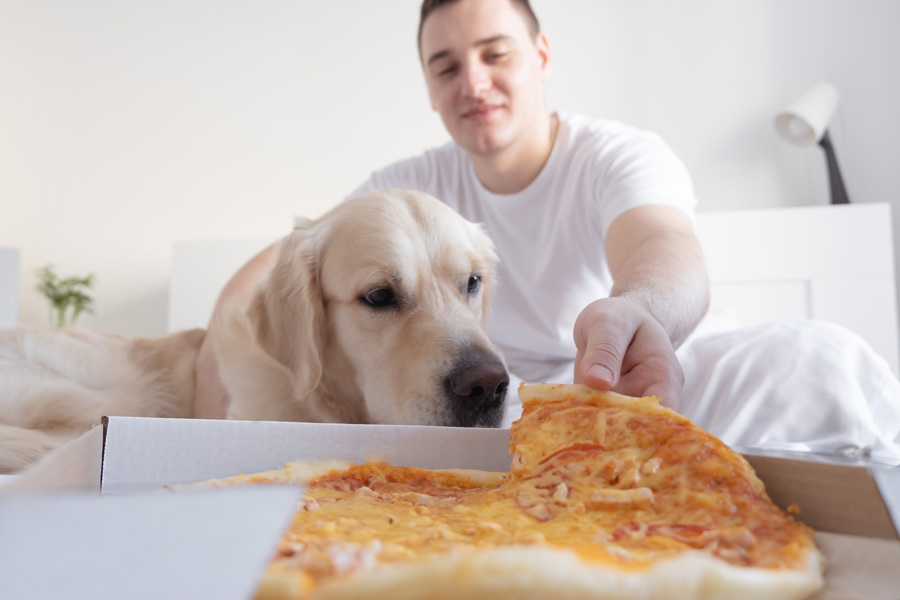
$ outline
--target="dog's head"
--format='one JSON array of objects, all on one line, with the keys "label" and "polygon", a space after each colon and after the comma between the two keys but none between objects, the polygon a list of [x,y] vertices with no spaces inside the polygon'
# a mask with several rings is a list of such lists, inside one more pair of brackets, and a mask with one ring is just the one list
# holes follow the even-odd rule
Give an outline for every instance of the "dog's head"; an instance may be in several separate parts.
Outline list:
[{"label": "dog's head", "polygon": [[500,356],[482,329],[495,276],[496,255],[487,234],[436,199],[415,191],[385,190],[347,200],[316,221],[299,219],[293,233],[278,244],[272,268],[246,313],[257,347],[281,366],[270,369],[282,379],[276,387],[290,393],[290,402],[300,405],[299,418],[332,421],[465,426],[498,426],[502,418],[509,379]]}]

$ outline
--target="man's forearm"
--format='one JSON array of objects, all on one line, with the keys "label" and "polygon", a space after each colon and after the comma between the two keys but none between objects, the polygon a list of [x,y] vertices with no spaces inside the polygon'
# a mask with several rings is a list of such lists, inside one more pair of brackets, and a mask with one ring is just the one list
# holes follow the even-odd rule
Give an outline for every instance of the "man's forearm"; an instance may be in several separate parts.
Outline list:
[{"label": "man's forearm", "polygon": [[663,327],[676,349],[693,330],[708,308],[709,298],[709,282],[702,250],[695,236],[677,231],[658,232],[642,241],[629,255],[616,271],[610,296],[625,298],[643,306]]}]

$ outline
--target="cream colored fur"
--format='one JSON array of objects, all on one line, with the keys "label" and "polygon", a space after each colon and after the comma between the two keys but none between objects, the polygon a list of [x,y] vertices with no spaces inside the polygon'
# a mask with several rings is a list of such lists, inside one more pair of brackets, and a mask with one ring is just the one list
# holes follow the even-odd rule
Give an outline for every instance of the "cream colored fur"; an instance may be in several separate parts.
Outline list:
[{"label": "cream colored fur", "polygon": [[190,417],[194,393],[194,358],[205,334],[204,330],[190,330],[157,339],[131,339],[84,330],[44,330],[21,327],[0,331],[0,473],[13,472],[29,464],[57,445],[80,434],[99,422],[102,416],[120,415],[150,417]]},{"label": "cream colored fur", "polygon": [[[270,271],[246,306],[235,303],[223,311],[213,340],[222,378],[231,398],[227,417],[235,419],[455,425],[446,402],[441,402],[446,374],[472,347],[498,354],[482,330],[497,259],[490,240],[482,231],[437,200],[421,193],[393,190],[369,194],[342,203],[318,221],[300,220],[291,234],[279,242]],[[391,287],[400,299],[396,307],[374,310],[361,300],[369,291]],[[476,294],[466,294],[466,284],[475,273],[481,277],[481,288]]]},{"label": "cream colored fur", "polygon": [[[344,202],[317,221],[299,220],[293,232],[278,243],[272,266],[247,303],[232,303],[220,314],[211,334],[221,377],[230,398],[228,417],[237,419],[457,425],[446,390],[447,373],[476,354],[500,357],[482,330],[497,257],[486,234],[440,202],[424,194],[395,190],[374,193]],[[206,331],[193,329],[158,339],[130,339],[87,331],[18,328],[0,331],[0,473],[16,471],[54,447],[97,424],[102,416],[191,417],[195,386],[195,358]],[[363,300],[372,290],[394,289],[397,305],[373,309]],[[472,294],[466,287],[473,274],[481,278],[481,286]]]}]

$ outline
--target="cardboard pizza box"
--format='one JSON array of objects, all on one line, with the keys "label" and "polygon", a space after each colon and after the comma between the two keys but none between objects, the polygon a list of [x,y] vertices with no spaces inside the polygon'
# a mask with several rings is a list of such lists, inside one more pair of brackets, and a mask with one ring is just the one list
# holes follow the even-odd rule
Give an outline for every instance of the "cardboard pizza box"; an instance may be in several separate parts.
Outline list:
[{"label": "cardboard pizza box", "polygon": [[[161,598],[208,598],[243,600],[251,597],[274,548],[295,511],[303,489],[296,485],[178,493],[152,493],[127,495],[100,494],[106,428],[99,425],[78,438],[54,451],[19,476],[5,477],[0,483],[0,598],[57,599],[116,599],[155,600]],[[156,423],[153,428],[161,445],[166,445],[166,424]]]},{"label": "cardboard pizza box", "polygon": [[107,421],[101,492],[105,494],[129,494],[155,490],[163,485],[192,482],[283,467],[285,463],[295,460],[340,459],[363,462],[370,457],[378,457],[398,465],[437,469],[466,468],[493,471],[509,471],[508,430],[442,427],[233,421],[182,419],[151,419],[111,417]]},{"label": "cardboard pizza box", "polygon": [[[104,424],[62,448],[11,483],[0,486],[0,496],[40,489],[87,487],[104,497],[159,498],[160,486],[278,468],[291,460],[340,458],[360,462],[375,455],[398,465],[428,468],[470,468],[503,472],[509,468],[508,430],[430,427],[128,418],[109,417]],[[800,509],[799,517],[817,531],[817,542],[827,557],[826,587],[814,600],[832,600],[854,598],[897,600],[900,592],[900,468],[839,461],[813,455],[762,454],[744,450],[775,502],[784,508],[795,503]],[[179,541],[194,553],[221,551],[222,544],[196,539]],[[127,574],[130,566],[104,554],[105,571]],[[177,511],[190,511],[191,495],[173,494],[170,506]],[[252,579],[262,573],[259,561],[232,567]],[[171,573],[174,584],[193,585],[191,572]],[[81,524],[103,527],[101,515],[80,515]],[[150,526],[162,527],[172,518],[160,514]],[[81,502],[57,492],[59,503]],[[102,596],[74,594],[69,589],[68,598]],[[278,535],[271,535],[269,548],[274,548]],[[0,597],[15,597],[4,594],[0,581]],[[65,528],[66,522],[53,524]]]},{"label": "cardboard pizza box", "polygon": [[302,490],[296,487],[260,487],[256,489],[235,487],[222,496],[210,491],[182,494],[148,494],[129,496],[101,496],[85,492],[0,494],[0,599],[114,599],[207,598],[245,600],[251,597],[276,544],[295,510]]}]

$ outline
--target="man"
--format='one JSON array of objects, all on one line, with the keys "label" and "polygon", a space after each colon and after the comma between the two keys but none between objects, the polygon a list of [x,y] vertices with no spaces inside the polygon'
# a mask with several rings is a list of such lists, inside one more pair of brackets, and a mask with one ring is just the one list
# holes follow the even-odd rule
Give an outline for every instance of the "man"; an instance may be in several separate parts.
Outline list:
[{"label": "man", "polygon": [[[690,213],[695,203],[690,181],[680,162],[657,137],[612,124],[597,127],[548,113],[542,88],[551,71],[550,46],[526,0],[461,0],[446,2],[425,0],[419,32],[420,56],[431,102],[455,142],[420,159],[400,163],[374,175],[357,192],[383,187],[420,189],[445,201],[470,220],[483,222],[497,244],[501,260],[500,287],[487,331],[504,352],[513,374],[528,381],[566,379],[635,396],[658,395],[673,409],[680,406],[683,375],[674,349],[691,332],[707,308],[708,284],[701,250],[693,231]],[[221,405],[223,392],[214,375],[214,357],[206,346],[198,361],[198,417]],[[271,250],[256,257],[227,285],[220,300],[245,292],[266,268]],[[457,189],[433,182],[456,175],[460,169],[477,189]],[[581,172],[573,173],[569,161],[582,159],[598,161]],[[538,270],[522,252],[528,247],[545,266]],[[530,203],[523,211],[509,208],[510,201]],[[581,180],[575,187],[563,185],[571,176]],[[584,178],[594,176],[593,188],[585,190]],[[556,151],[563,155],[552,166],[548,161]],[[591,171],[610,170],[606,179]],[[584,229],[584,218],[597,220]]]}]

